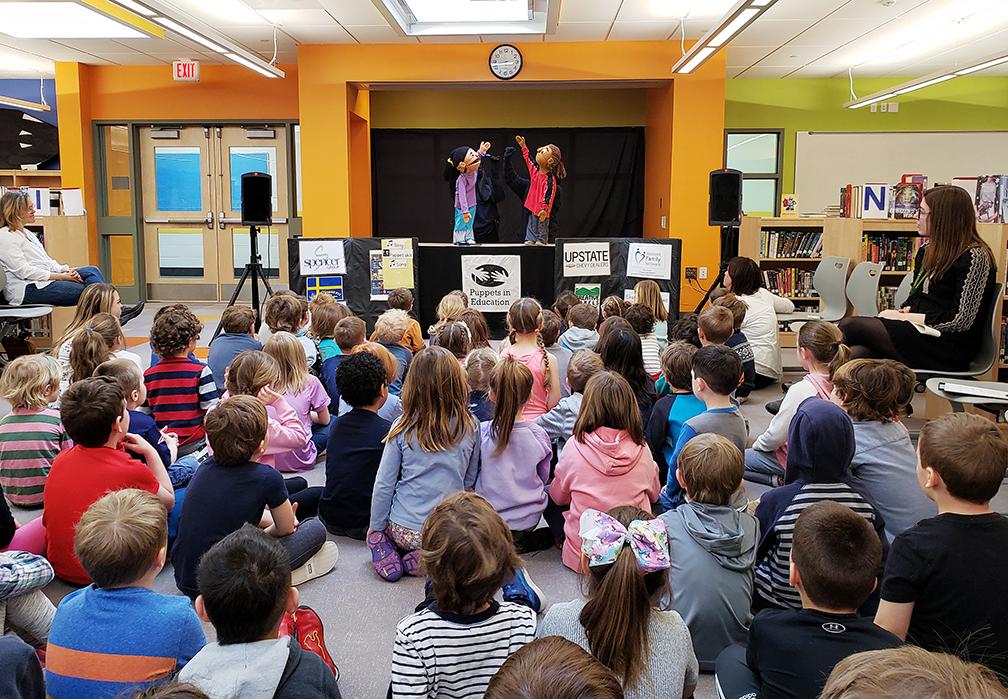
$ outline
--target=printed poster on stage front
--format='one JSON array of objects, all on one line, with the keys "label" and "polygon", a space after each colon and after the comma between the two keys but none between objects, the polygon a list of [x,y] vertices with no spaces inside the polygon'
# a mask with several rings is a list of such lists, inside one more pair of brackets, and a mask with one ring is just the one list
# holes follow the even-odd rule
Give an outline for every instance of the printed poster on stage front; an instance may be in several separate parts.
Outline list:
[{"label": "printed poster on stage front", "polygon": [[645,278],[665,280],[669,280],[671,276],[672,247],[668,245],[640,243],[630,243],[628,252],[626,276],[634,278]]},{"label": "printed poster on stage front", "polygon": [[461,258],[462,278],[462,291],[469,297],[469,307],[486,312],[507,312],[511,304],[521,297],[521,270],[520,257],[516,255],[466,255]]}]

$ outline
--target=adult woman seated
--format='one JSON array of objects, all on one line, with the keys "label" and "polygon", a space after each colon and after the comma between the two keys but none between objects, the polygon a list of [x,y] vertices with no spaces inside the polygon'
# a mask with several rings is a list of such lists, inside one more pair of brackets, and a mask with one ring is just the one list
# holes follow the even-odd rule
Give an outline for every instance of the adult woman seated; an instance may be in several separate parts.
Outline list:
[{"label": "adult woman seated", "polygon": [[6,273],[6,283],[3,292],[9,305],[42,304],[58,306],[75,306],[87,285],[106,282],[99,269],[92,266],[76,268],[61,264],[50,258],[40,240],[31,232],[25,229],[25,225],[35,222],[35,209],[26,192],[9,190],[0,197],[0,261]]},{"label": "adult woman seated", "polygon": [[780,380],[782,373],[777,313],[792,313],[795,305],[788,299],[777,296],[762,286],[762,275],[757,262],[748,257],[734,257],[730,261],[724,276],[724,286],[747,304],[747,309],[741,328],[753,352],[755,366],[754,389],[760,389]]},{"label": "adult woman seated", "polygon": [[[978,352],[985,332],[984,312],[996,301],[993,296],[997,270],[995,258],[990,248],[978,235],[973,200],[967,192],[955,186],[943,186],[928,190],[923,197],[917,226],[919,235],[929,240],[915,255],[911,293],[901,309],[884,311],[876,317],[853,317],[842,320],[839,325],[853,357],[886,358],[896,359],[912,367],[951,371],[966,370]],[[942,332],[940,337],[921,334],[912,323],[924,324]]]}]

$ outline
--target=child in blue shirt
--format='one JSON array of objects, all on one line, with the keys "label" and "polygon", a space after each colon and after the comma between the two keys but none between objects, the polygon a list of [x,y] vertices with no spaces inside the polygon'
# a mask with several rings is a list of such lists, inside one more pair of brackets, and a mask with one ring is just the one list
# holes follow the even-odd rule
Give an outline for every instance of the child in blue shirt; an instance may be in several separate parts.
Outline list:
[{"label": "child in blue shirt", "polygon": [[679,340],[669,344],[661,354],[662,378],[671,391],[671,395],[665,395],[656,402],[646,429],[646,439],[655,461],[658,465],[660,482],[665,483],[676,445],[683,423],[707,410],[705,404],[693,394],[691,371],[693,360],[697,348],[688,342]]}]

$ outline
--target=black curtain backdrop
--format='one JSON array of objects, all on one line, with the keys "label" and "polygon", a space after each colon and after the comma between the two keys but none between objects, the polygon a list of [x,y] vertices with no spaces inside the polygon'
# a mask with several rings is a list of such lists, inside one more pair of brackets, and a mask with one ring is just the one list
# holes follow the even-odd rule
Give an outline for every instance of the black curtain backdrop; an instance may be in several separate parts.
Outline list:
[{"label": "black curtain backdrop", "polygon": [[[531,152],[551,142],[560,148],[568,177],[560,181],[560,206],[558,210],[558,237],[642,237],[644,202],[644,127],[620,127],[610,128],[528,129],[446,129],[442,130],[372,129],[373,237],[416,237],[422,242],[451,242],[454,216],[453,195],[443,177],[447,157],[455,147],[466,145],[476,149],[482,141],[490,141],[490,155],[502,156],[506,146],[516,146],[515,135],[523,135]],[[522,202],[505,184],[506,200],[499,204],[501,244],[524,240]],[[517,175],[527,178],[529,173],[519,150],[510,159]]]}]

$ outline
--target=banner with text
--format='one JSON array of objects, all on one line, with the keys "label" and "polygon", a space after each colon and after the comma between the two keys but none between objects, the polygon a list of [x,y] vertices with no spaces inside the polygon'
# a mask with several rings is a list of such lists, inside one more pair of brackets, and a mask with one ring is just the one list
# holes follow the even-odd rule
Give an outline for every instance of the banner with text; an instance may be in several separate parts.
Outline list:
[{"label": "banner with text", "polygon": [[520,257],[516,255],[469,255],[461,257],[462,277],[462,291],[469,297],[469,307],[486,312],[507,312],[511,304],[521,296],[521,268]]},{"label": "banner with text", "polygon": [[599,243],[569,243],[563,247],[563,272],[565,277],[607,276],[611,273],[610,264],[610,245],[607,241]]},{"label": "banner with text", "polygon": [[671,279],[671,272],[672,250],[668,245],[640,243],[630,243],[628,252],[626,276],[634,278],[645,278],[667,280]]},{"label": "banner with text", "polygon": [[309,239],[302,238],[299,242],[300,275],[304,277],[335,275],[345,275],[347,271],[344,253],[343,240]]}]

